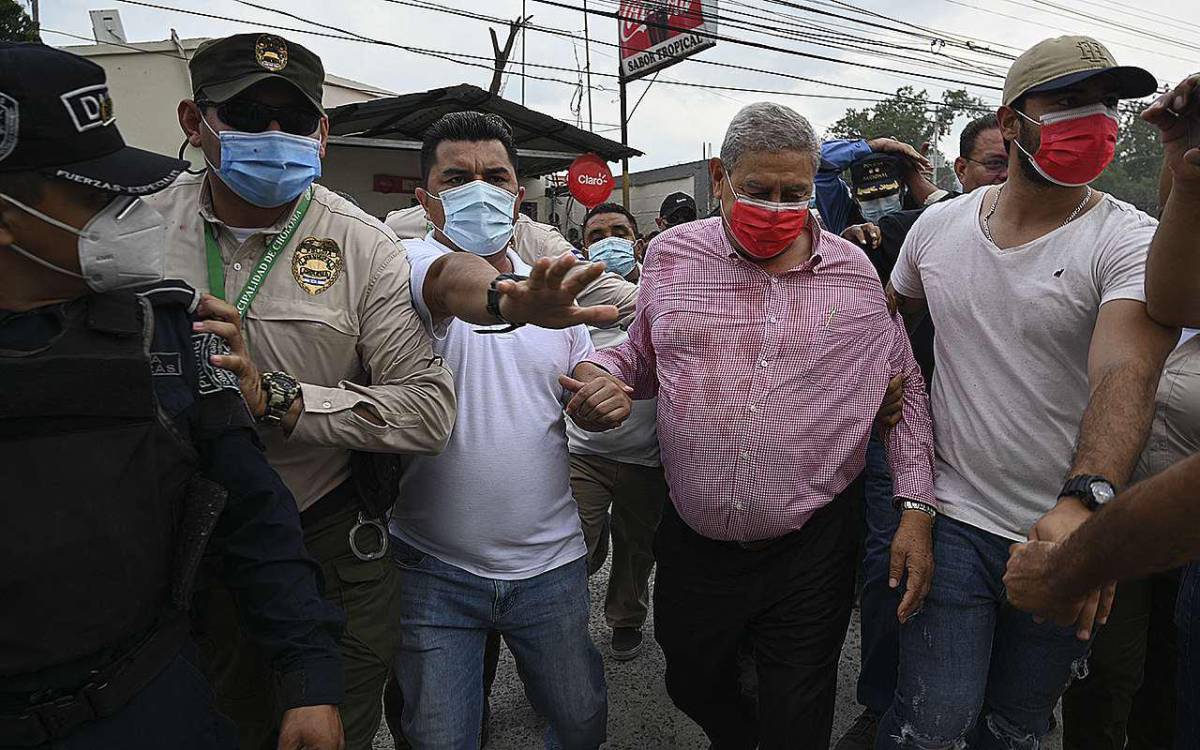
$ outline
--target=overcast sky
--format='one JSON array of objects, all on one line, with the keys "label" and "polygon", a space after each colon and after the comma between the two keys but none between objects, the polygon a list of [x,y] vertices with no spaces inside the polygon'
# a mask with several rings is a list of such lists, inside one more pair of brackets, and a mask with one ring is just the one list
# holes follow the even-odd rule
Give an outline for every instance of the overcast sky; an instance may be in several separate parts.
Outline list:
[{"label": "overcast sky", "polygon": [[[1063,33],[1088,33],[1108,44],[1119,63],[1145,66],[1163,83],[1172,83],[1200,68],[1200,2],[1172,0],[1138,0],[1136,15],[1129,2],[1105,0],[853,0],[854,5],[885,15],[873,21],[889,26],[907,23],[977,40],[1000,53],[1023,49],[1042,38]],[[668,79],[709,85],[835,96],[876,96],[823,85],[686,61],[663,72],[629,122],[629,144],[647,153],[630,164],[633,171],[699,159],[706,143],[718,150],[726,123],[741,106],[764,98],[784,103],[806,115],[821,133],[848,108],[870,104],[795,96],[708,90],[668,84]],[[956,85],[913,77],[912,72],[1002,85],[1002,80],[974,72],[969,64],[1008,66],[1005,60],[946,47],[937,67],[758,34],[726,25],[718,34],[906,72],[881,72],[722,42],[696,58],[823,80],[841,85],[891,91],[908,83],[935,95]],[[310,20],[376,39],[428,49],[491,57],[488,23],[385,0],[257,0]],[[44,41],[59,46],[85,43],[51,31],[91,36],[88,9],[119,8],[129,41],[165,40],[173,27],[181,37],[217,36],[260,29],[266,24],[312,29],[303,22],[227,0],[148,0],[239,20],[232,22],[106,0],[40,0]],[[404,94],[464,82],[487,87],[492,71],[396,49],[287,31],[276,32],[316,50],[330,72]],[[565,72],[528,67],[528,73],[575,82],[584,63],[583,13],[524,0],[535,24],[578,32],[579,40],[528,31],[526,62],[569,68]],[[719,12],[741,21],[810,32],[807,23],[850,26],[837,18],[813,15],[763,0],[722,0]],[[576,86],[536,80],[506,79],[503,96],[538,110],[574,122],[571,106]],[[595,73],[616,74],[617,21],[592,15],[589,22],[592,69]],[[592,96],[594,129],[618,141],[619,109],[615,79],[595,75]],[[870,50],[923,57],[929,42],[896,32],[857,28]],[[512,19],[522,12],[522,0],[439,0],[442,5]],[[826,2],[799,0],[793,3],[861,18],[861,13]],[[648,86],[644,79],[629,85],[630,107]],[[996,103],[999,91],[969,86],[971,93]],[[588,0],[590,9],[613,10],[616,0]],[[1105,18],[1135,30],[1088,20],[1069,11]],[[519,71],[522,51],[518,41],[511,70]],[[561,4],[581,7],[583,0],[553,0]],[[588,115],[585,95],[581,115],[586,128]],[[401,0],[416,6],[438,0]],[[502,41],[507,29],[496,27]],[[899,51],[882,45],[910,47]]]}]

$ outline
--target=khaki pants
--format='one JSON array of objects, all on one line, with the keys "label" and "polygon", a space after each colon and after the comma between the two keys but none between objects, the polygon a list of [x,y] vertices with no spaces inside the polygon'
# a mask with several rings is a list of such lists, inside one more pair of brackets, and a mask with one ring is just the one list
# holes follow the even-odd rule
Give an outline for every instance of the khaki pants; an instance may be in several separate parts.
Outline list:
[{"label": "khaki pants", "polygon": [[[322,566],[325,598],[341,607],[347,614],[347,626],[341,642],[345,673],[346,696],[340,711],[346,737],[346,750],[370,750],[382,716],[381,698],[384,684],[392,665],[397,637],[399,598],[398,574],[389,557],[367,562],[357,559],[349,548],[348,535],[357,518],[357,510],[345,510],[304,528],[305,544],[310,555]],[[273,693],[274,675],[264,656],[255,648],[238,621],[231,592],[210,578],[207,586],[198,592],[193,629],[201,649],[203,666],[216,690],[218,709],[237,724],[240,750],[274,750],[281,712]],[[362,545],[374,544],[374,538],[367,539],[364,534]]]},{"label": "khaki pants", "polygon": [[593,455],[572,454],[570,460],[572,490],[577,503],[588,552],[588,574],[594,573],[602,567],[608,554],[610,529],[612,538],[613,559],[605,606],[607,624],[612,628],[625,627],[640,628],[647,618],[649,602],[649,577],[654,564],[652,543],[669,493],[662,468],[624,463]]}]

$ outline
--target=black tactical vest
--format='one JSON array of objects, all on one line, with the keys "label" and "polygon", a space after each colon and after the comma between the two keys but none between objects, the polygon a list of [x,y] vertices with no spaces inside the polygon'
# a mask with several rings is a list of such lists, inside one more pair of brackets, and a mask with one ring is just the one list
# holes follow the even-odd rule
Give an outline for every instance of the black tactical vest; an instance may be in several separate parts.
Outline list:
[{"label": "black tactical vest", "polygon": [[0,351],[0,494],[3,498],[0,543],[0,679],[52,671],[68,685],[77,664],[85,673],[150,631],[171,607],[172,575],[184,498],[195,464],[195,453],[158,406],[148,359],[154,318],[150,303],[127,291],[87,297],[62,307],[61,330],[44,349],[31,352]]}]

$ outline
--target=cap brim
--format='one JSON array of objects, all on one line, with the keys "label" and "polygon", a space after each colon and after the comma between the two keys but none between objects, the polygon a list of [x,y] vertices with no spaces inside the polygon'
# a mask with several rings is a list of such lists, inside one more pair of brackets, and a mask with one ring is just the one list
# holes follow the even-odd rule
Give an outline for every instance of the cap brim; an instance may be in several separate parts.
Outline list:
[{"label": "cap brim", "polygon": [[44,168],[39,170],[48,176],[107,191],[130,195],[147,195],[160,191],[168,186],[190,166],[189,162],[129,146],[125,146],[104,156],[84,161]]},{"label": "cap brim", "polygon": [[243,76],[235,80],[217,84],[212,84],[202,87],[201,92],[205,98],[217,103],[222,103],[234,97],[249,88],[265,80],[276,79],[283,81],[291,86],[316,108],[319,113],[324,114],[324,109],[322,103],[316,100],[287,77],[267,71],[263,71],[254,74]]},{"label": "cap brim", "polygon": [[1132,99],[1145,97],[1157,91],[1158,83],[1152,74],[1141,68],[1133,66],[1116,66],[1116,67],[1088,70],[1066,75],[1028,89],[1025,93],[1043,93],[1069,87],[1099,75],[1110,75],[1119,85],[1118,97],[1122,99]]}]

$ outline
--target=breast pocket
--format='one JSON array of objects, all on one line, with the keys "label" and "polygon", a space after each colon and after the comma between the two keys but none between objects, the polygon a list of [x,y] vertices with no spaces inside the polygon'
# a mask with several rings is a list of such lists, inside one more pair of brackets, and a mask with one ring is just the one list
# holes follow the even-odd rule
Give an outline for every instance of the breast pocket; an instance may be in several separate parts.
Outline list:
[{"label": "breast pocket", "polygon": [[357,352],[360,324],[352,309],[334,304],[261,297],[256,299],[248,312],[246,329],[250,348],[257,358],[261,353],[299,377],[302,371],[316,371],[325,379],[353,378],[361,369]]}]

